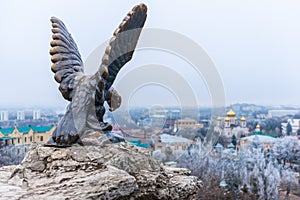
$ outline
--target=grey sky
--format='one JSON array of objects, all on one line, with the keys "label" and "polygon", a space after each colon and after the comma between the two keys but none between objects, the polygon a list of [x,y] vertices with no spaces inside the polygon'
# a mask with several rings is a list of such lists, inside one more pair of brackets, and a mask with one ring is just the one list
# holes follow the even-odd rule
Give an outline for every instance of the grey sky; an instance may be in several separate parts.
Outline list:
[{"label": "grey sky", "polygon": [[[214,0],[204,1],[142,1],[148,5],[148,17],[145,27],[170,29],[185,35],[195,41],[204,49],[214,62],[222,77],[226,94],[226,103],[248,102],[262,104],[279,104],[300,105],[300,86],[299,82],[300,68],[300,2],[295,0],[278,1],[270,0],[265,1],[257,0],[246,1],[236,0],[218,1]],[[77,43],[84,60],[97,46],[111,37],[112,33],[129,10],[141,1],[89,1],[67,0],[19,1],[11,1],[1,1],[0,23],[2,28],[0,34],[1,41],[0,50],[1,60],[0,75],[0,88],[1,94],[0,105],[4,106],[8,105],[13,106],[28,105],[51,106],[66,104],[57,89],[57,85],[50,70],[49,44],[51,37],[49,17],[56,16],[63,20]],[[156,52],[155,57],[159,57]]]}]

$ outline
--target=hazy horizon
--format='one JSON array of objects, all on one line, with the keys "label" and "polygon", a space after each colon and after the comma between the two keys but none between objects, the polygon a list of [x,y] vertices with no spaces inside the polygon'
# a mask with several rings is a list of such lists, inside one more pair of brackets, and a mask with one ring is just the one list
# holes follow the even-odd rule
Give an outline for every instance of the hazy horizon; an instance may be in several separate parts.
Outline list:
[{"label": "hazy horizon", "polygon": [[[184,35],[199,44],[213,61],[222,79],[226,96],[226,105],[237,103],[251,103],[270,106],[283,105],[300,107],[300,98],[298,78],[300,71],[300,24],[298,20],[300,16],[300,2],[292,1],[246,1],[230,0],[225,2],[216,0],[208,1],[171,1],[155,2],[146,0],[142,1],[148,6],[148,16],[145,27],[166,29],[174,31]],[[0,90],[2,94],[0,101],[1,107],[64,107],[68,104],[62,97],[53,78],[53,74],[50,69],[51,64],[49,54],[51,35],[51,25],[49,20],[51,16],[56,16],[62,19],[78,45],[82,57],[85,61],[94,49],[111,37],[113,32],[130,9],[141,1],[122,2],[116,1],[70,1],[47,0],[39,2],[31,1],[5,1],[1,2],[2,11],[0,15],[1,24],[3,28],[0,34],[2,44],[0,48],[1,62]],[[131,62],[122,69],[123,74],[137,66],[151,63],[164,64],[177,70],[186,65],[177,58],[158,51],[150,52],[136,52]],[[143,104],[148,105],[161,103],[179,105],[173,93],[165,89],[151,86],[140,89],[131,99],[132,104]],[[210,97],[203,79],[195,77],[190,72],[190,84],[202,107],[210,106]]]}]

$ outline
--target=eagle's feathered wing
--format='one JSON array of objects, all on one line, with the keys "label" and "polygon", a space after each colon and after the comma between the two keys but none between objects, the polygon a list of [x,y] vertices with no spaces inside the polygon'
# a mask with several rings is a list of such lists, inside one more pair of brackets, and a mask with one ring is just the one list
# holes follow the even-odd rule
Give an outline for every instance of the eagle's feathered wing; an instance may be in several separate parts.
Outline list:
[{"label": "eagle's feathered wing", "polygon": [[[113,36],[110,40],[109,45],[106,49],[99,69],[95,74],[98,78],[98,80],[103,79],[105,80],[105,90],[109,89],[113,83],[120,69],[131,59],[139,37],[141,30],[144,25],[147,15],[147,7],[143,3],[134,7],[127,15],[115,31]],[[51,17],[52,27],[52,37],[50,53],[53,64],[50,69],[55,73],[55,80],[60,84],[59,89],[65,99],[71,101],[72,99],[72,93],[75,88],[75,77],[84,75],[84,69],[82,60],[76,44],[71,35],[62,21],[55,17]]]},{"label": "eagle's feathered wing", "polygon": [[113,83],[117,75],[120,70],[127,62],[131,60],[133,54],[139,38],[140,34],[145,22],[147,15],[147,8],[145,4],[141,4],[134,7],[127,15],[123,20],[119,26],[114,32],[113,37],[110,39],[109,46],[106,48],[105,53],[102,59],[102,63],[99,71],[101,76],[106,80],[105,89],[108,90]]},{"label": "eagle's feathered wing", "polygon": [[52,40],[50,43],[51,47],[50,52],[52,64],[51,69],[55,74],[54,78],[60,84],[59,89],[65,99],[71,101],[72,99],[72,92],[75,86],[74,84],[75,77],[79,75],[83,75],[84,73],[82,60],[76,44],[71,35],[62,21],[55,17],[51,17],[52,27]]}]

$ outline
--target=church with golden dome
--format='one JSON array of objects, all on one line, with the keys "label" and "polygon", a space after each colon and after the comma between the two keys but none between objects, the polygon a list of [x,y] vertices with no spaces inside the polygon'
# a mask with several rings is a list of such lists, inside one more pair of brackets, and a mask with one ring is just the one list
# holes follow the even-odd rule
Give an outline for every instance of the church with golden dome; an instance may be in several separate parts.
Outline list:
[{"label": "church with golden dome", "polygon": [[217,124],[214,129],[215,131],[220,133],[220,135],[228,137],[232,137],[234,135],[238,138],[240,138],[241,135],[247,135],[249,134],[249,130],[246,125],[247,125],[246,119],[243,115],[241,118],[237,118],[236,113],[231,109],[225,114],[227,115],[223,118],[219,116],[217,118]]}]

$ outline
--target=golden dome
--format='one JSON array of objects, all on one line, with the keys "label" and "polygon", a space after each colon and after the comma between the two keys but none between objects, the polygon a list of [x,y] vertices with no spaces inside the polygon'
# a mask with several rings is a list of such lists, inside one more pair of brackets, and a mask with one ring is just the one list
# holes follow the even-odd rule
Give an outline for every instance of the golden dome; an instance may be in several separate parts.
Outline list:
[{"label": "golden dome", "polygon": [[260,129],[260,125],[258,123],[256,127],[258,129]]},{"label": "golden dome", "polygon": [[222,119],[222,117],[218,116],[217,119],[217,121],[221,121]]},{"label": "golden dome", "polygon": [[227,117],[226,116],[225,121],[229,122],[227,121],[230,121],[230,119],[231,118]]},{"label": "golden dome", "polygon": [[246,121],[246,119],[243,115],[240,120],[242,121]]},{"label": "golden dome", "polygon": [[230,117],[235,117],[236,114],[235,113],[231,108],[227,113],[227,116]]}]

